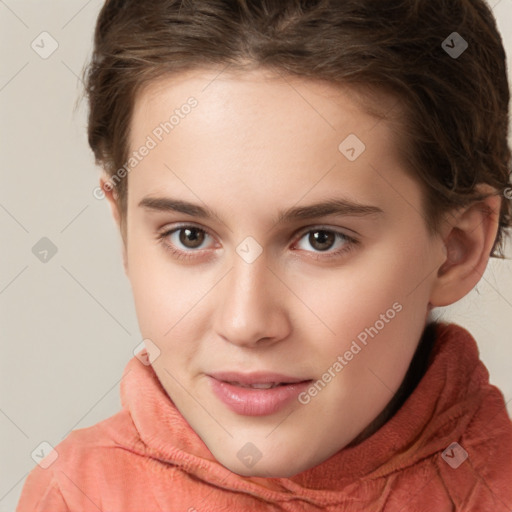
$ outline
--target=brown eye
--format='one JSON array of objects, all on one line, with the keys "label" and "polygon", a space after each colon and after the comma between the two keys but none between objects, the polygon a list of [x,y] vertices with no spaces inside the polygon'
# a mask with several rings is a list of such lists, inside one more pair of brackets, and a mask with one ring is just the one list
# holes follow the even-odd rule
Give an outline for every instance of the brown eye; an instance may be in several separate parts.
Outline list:
[{"label": "brown eye", "polygon": [[328,231],[320,230],[310,231],[308,241],[313,248],[319,251],[324,251],[330,249],[334,244],[336,240],[336,234],[332,232]]},{"label": "brown eye", "polygon": [[205,232],[197,228],[190,227],[186,228],[179,229],[179,239],[180,243],[187,248],[193,249],[198,247],[202,245],[205,239]]},{"label": "brown eye", "polygon": [[[205,230],[193,225],[183,225],[180,227],[176,227],[158,234],[158,240],[162,245],[165,250],[170,252],[172,257],[177,260],[191,260],[195,258],[199,258],[203,261],[213,256],[212,251],[209,252],[205,250],[214,248],[214,237]],[[210,238],[210,244],[207,243]]]},{"label": "brown eye", "polygon": [[341,257],[358,244],[357,240],[339,231],[325,228],[326,227],[318,227],[307,230],[303,233],[297,245],[300,250],[307,252],[319,259]]}]

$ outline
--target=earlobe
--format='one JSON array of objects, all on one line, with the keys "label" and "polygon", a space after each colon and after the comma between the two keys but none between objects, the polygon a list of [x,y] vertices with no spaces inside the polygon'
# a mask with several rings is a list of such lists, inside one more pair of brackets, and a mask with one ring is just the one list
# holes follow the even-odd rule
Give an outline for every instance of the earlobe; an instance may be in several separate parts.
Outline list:
[{"label": "earlobe", "polygon": [[436,278],[433,284],[430,301],[433,307],[441,307],[450,305],[467,295],[476,285],[480,280],[487,266],[497,233],[499,224],[499,215],[501,204],[501,197],[492,190],[485,189],[481,191],[494,194],[465,208],[458,210],[456,214],[451,213],[447,221],[447,227],[442,235],[446,256],[438,269]]}]

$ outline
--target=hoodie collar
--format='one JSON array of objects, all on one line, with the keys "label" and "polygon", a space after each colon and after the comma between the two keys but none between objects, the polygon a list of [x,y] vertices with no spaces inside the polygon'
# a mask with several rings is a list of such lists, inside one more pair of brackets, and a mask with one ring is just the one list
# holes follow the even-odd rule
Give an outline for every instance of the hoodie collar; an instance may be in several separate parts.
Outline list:
[{"label": "hoodie collar", "polygon": [[142,443],[136,443],[137,449],[144,456],[175,466],[199,479],[222,488],[246,492],[278,501],[291,493],[315,504],[322,505],[338,502],[340,490],[347,491],[362,480],[380,478],[413,465],[425,458],[440,454],[454,440],[460,437],[480,404],[481,371],[487,372],[480,362],[476,342],[468,331],[458,325],[439,323],[436,329],[435,341],[425,374],[412,393],[393,416],[378,430],[360,443],[343,449],[322,463],[289,478],[244,477],[230,471],[219,463],[177,409],[160,383],[152,367],[143,365],[137,357],[133,357],[126,366],[121,383],[121,404],[128,411]]}]

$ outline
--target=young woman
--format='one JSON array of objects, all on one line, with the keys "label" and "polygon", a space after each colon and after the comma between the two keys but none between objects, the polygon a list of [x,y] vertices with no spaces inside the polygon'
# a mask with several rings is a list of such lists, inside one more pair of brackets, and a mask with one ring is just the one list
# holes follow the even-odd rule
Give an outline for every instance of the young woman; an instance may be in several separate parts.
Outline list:
[{"label": "young woman", "polygon": [[509,93],[503,47],[489,8],[480,0],[193,0],[108,0],[100,13],[85,84],[90,104],[89,143],[104,171],[97,192],[106,195],[122,236],[124,268],[131,283],[145,349],[128,363],[121,383],[122,411],[97,425],[72,432],[55,450],[54,462],[35,467],[25,484],[17,511],[342,511],[509,511],[512,507],[512,426],[501,391],[490,384],[473,336],[459,325],[432,322],[431,309],[457,302],[476,286],[491,256],[499,256],[506,228],[510,227],[509,174],[511,155],[507,142]]}]

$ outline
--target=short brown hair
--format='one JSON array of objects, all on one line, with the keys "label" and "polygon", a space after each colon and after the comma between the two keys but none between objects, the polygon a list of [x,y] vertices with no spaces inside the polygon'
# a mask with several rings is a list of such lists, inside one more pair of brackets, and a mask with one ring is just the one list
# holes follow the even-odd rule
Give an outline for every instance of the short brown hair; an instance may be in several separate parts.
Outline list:
[{"label": "short brown hair", "polygon": [[[197,68],[221,64],[243,70],[247,64],[305,78],[389,93],[398,100],[404,114],[404,139],[397,141],[407,159],[409,172],[421,183],[424,194],[424,216],[431,234],[439,229],[443,213],[485,198],[474,189],[478,183],[488,184],[505,197],[501,208],[498,234],[491,255],[502,258],[504,231],[511,227],[511,204],[505,192],[509,186],[511,153],[508,143],[509,90],[503,44],[491,11],[482,0],[146,0],[106,0],[97,20],[92,59],[84,71],[85,90],[89,103],[88,140],[97,161],[112,178],[127,159],[130,124],[136,96],[143,87],[158,78]],[[459,56],[450,55],[442,45],[445,39],[454,47],[454,31],[467,42],[468,48]],[[115,190],[122,219],[126,216],[127,178],[116,183]]]}]

